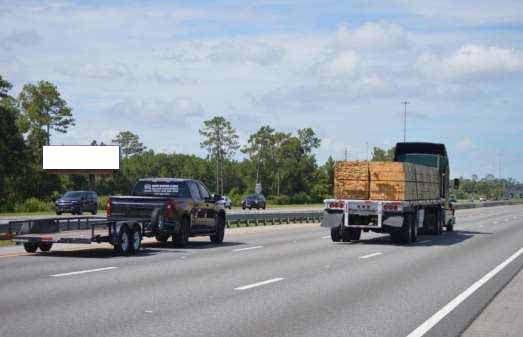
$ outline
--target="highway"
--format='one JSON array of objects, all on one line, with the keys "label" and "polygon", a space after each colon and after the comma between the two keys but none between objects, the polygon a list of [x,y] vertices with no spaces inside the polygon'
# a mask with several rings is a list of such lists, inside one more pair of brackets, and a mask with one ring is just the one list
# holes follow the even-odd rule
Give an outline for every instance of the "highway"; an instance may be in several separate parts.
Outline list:
[{"label": "highway", "polygon": [[170,244],[146,243],[140,255],[125,257],[115,256],[110,248],[93,248],[75,251],[55,250],[47,254],[12,254],[0,254],[0,336],[83,336],[315,336],[378,336],[382,337],[459,336],[469,323],[523,265],[523,255],[517,254],[523,246],[523,205],[458,210],[455,231],[439,236],[421,236],[418,243],[404,246],[391,244],[388,235],[363,233],[361,241],[353,243],[332,243],[328,231],[317,224],[300,224],[227,229],[224,245],[214,245],[203,239],[195,239],[185,249],[173,248]]}]

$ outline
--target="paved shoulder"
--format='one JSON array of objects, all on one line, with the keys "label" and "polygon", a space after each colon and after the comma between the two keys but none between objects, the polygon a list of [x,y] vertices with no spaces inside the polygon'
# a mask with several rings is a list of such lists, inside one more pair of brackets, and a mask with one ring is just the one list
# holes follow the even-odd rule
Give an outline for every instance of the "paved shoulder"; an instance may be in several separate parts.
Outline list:
[{"label": "paved shoulder", "polygon": [[520,337],[523,330],[523,271],[520,271],[513,279],[484,310],[474,321],[468,329],[464,333],[461,337],[496,337],[500,336],[509,337]]}]

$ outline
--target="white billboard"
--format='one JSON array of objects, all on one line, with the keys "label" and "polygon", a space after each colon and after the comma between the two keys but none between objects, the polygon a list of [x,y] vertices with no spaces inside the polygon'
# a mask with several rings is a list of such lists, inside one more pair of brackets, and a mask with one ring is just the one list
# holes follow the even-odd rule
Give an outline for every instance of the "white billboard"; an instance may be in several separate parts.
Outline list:
[{"label": "white billboard", "polygon": [[43,146],[43,170],[49,170],[119,170],[120,156],[119,146],[108,145],[110,146]]}]

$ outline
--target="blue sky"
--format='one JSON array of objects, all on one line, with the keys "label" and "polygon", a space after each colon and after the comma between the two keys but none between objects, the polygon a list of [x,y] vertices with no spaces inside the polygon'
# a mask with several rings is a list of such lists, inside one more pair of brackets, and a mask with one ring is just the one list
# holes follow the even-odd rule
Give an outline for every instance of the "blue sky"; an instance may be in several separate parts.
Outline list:
[{"label": "blue sky", "polygon": [[230,119],[244,142],[257,128],[268,124],[279,130],[291,132],[303,127],[313,127],[324,141],[317,154],[320,163],[330,155],[341,160],[347,147],[350,159],[366,159],[366,144],[387,147],[402,139],[402,100],[409,100],[407,140],[443,142],[448,146],[453,176],[498,174],[501,161],[501,175],[523,179],[523,1],[401,1],[297,1],[293,0],[241,1],[0,1],[0,73],[14,84],[13,94],[18,93],[24,83],[48,80],[56,84],[73,109],[78,124],[65,135],[52,135],[54,144],[87,144],[93,139],[109,142],[117,132],[127,129],[139,134],[145,144],[156,151],[203,154],[198,133],[202,121],[218,114]]}]

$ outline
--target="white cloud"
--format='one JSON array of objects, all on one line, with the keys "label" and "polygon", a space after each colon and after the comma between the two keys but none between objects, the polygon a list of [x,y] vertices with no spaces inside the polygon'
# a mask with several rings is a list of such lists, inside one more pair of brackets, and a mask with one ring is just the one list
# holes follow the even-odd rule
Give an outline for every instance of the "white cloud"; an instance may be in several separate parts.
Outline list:
[{"label": "white cloud", "polygon": [[127,65],[120,63],[107,64],[103,64],[85,63],[87,64],[77,65],[59,66],[58,71],[67,76],[75,79],[84,78],[102,80],[114,80],[119,79],[125,77],[129,78],[132,77],[132,72]]},{"label": "white cloud", "polygon": [[327,73],[334,76],[343,75],[348,75],[353,74],[357,67],[359,61],[359,57],[355,52],[351,51],[346,51],[337,55],[324,66]]},{"label": "white cloud", "polygon": [[158,127],[167,127],[169,122],[173,125],[182,126],[186,126],[189,119],[203,116],[203,107],[199,103],[189,99],[183,98],[170,100],[166,100],[155,98],[147,98],[145,99],[129,99],[118,102],[108,109],[107,114],[123,117],[129,121],[139,122],[146,125]]},{"label": "white cloud", "polygon": [[523,72],[523,53],[519,51],[491,46],[486,46],[470,44],[463,46],[447,57],[439,57],[433,54],[427,53],[420,56],[417,61],[417,67],[426,75],[440,78],[457,79],[480,79],[487,80],[499,78],[500,76],[512,75],[516,73]]},{"label": "white cloud", "polygon": [[476,146],[469,137],[465,137],[456,144],[455,147],[459,152],[465,152],[473,150],[477,147]]},{"label": "white cloud", "polygon": [[398,50],[407,47],[409,43],[407,35],[404,29],[400,26],[396,24],[384,22],[368,22],[361,26],[353,29],[351,29],[346,25],[341,25],[336,33],[335,46],[336,49],[351,49],[363,51],[371,51],[378,52],[388,50]]},{"label": "white cloud", "polygon": [[254,63],[263,66],[270,66],[281,62],[285,54],[285,49],[280,46],[277,46],[250,39],[248,40],[235,40],[221,41],[213,46],[208,57],[209,57],[210,61],[217,63]]}]

